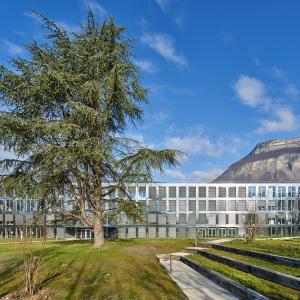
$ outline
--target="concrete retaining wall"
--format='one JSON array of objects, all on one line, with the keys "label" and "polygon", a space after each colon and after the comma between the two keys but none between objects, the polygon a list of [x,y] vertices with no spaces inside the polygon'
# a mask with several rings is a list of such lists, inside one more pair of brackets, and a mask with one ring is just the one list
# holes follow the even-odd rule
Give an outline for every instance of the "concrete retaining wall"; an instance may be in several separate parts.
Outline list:
[{"label": "concrete retaining wall", "polygon": [[292,266],[299,267],[300,267],[300,259],[291,258],[282,256],[254,251],[236,248],[221,245],[217,244],[212,244],[212,248],[237,254],[248,255],[252,257],[259,258],[273,262],[279,263]]},{"label": "concrete retaining wall", "polygon": [[181,255],[180,260],[187,265],[202,275],[211,280],[225,289],[231,293],[235,296],[240,299],[247,300],[267,300],[268,298],[230,279],[226,277],[221,274],[201,265],[194,261],[186,257],[182,256]]},{"label": "concrete retaining wall", "polygon": [[256,276],[288,287],[293,289],[300,290],[300,279],[294,276],[288,275],[272,270],[264,268],[251,264],[246,263],[230,258],[219,255],[214,254],[204,250],[198,250],[199,254],[212,260],[222,263],[239,270],[248,273],[252,274]]}]

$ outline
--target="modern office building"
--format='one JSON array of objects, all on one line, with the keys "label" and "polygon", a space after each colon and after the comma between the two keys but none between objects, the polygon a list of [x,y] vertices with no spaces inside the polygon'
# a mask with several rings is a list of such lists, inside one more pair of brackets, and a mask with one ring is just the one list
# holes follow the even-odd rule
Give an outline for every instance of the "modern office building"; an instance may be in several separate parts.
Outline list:
[{"label": "modern office building", "polygon": [[[196,234],[205,237],[223,237],[242,236],[244,232],[244,222],[246,214],[256,211],[262,228],[262,234],[271,236],[296,234],[300,232],[300,183],[221,183],[153,183],[149,184],[130,185],[127,192],[135,199],[145,204],[147,213],[143,224],[134,224],[128,221],[125,216],[121,216],[117,222],[105,224],[106,234],[111,237],[128,238],[169,238],[182,237],[195,238]],[[0,236],[4,238],[29,236],[38,237],[42,236],[45,228],[49,237],[66,238],[78,238],[87,239],[92,238],[92,229],[83,226],[78,222],[62,225],[58,217],[53,214],[49,215],[42,221],[35,221],[34,215],[37,210],[36,203],[30,200],[7,198],[3,196],[0,200]],[[53,221],[51,226],[47,225],[49,220]],[[67,201],[62,196],[62,201]]]}]

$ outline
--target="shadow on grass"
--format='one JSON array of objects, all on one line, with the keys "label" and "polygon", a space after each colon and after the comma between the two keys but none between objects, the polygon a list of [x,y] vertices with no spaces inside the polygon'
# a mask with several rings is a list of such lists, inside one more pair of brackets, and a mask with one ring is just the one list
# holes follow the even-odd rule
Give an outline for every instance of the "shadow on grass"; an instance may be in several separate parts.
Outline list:
[{"label": "shadow on grass", "polygon": [[65,299],[68,300],[74,299],[73,296],[80,282],[83,277],[85,269],[91,254],[91,252],[90,250],[86,258],[81,264],[81,266],[76,275],[75,281],[72,284],[70,288],[70,290],[68,294]]}]

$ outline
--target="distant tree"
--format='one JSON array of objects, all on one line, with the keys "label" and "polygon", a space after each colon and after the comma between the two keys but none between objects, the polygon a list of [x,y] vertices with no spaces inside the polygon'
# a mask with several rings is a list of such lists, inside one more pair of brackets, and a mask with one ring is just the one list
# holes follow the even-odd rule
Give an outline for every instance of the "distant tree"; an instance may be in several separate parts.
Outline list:
[{"label": "distant tree", "polygon": [[[5,175],[1,179],[2,188],[7,192],[19,196],[29,196],[43,204],[47,199],[47,206],[67,218],[75,219],[94,228],[94,246],[98,248],[104,246],[104,220],[118,216],[122,211],[130,218],[141,220],[144,209],[126,193],[126,184],[151,181],[154,171],[163,172],[163,166],[177,166],[180,152],[168,149],[156,151],[124,136],[124,130],[128,124],[136,126],[143,121],[143,105],[147,103],[147,90],[141,86],[138,68],[133,64],[134,50],[133,41],[124,36],[125,27],[117,25],[112,17],[100,24],[96,19],[91,9],[88,13],[86,24],[82,24],[79,32],[69,32],[50,19],[38,13],[35,13],[41,20],[46,33],[46,40],[43,44],[34,41],[27,46],[28,58],[15,58],[11,60],[11,69],[0,65],[0,99],[2,106],[0,117],[0,144],[7,150],[15,152],[16,159],[4,159],[0,164]],[[73,209],[67,208],[60,204],[59,197],[63,191],[74,201]],[[108,202],[110,210],[103,210]],[[87,206],[93,214],[87,214]],[[115,194],[117,190],[123,192]]]},{"label": "distant tree", "polygon": [[257,213],[255,212],[251,212],[245,215],[244,225],[245,235],[245,239],[247,243],[251,243],[254,241],[255,241],[257,234],[261,231],[262,225],[259,221],[259,218]]}]

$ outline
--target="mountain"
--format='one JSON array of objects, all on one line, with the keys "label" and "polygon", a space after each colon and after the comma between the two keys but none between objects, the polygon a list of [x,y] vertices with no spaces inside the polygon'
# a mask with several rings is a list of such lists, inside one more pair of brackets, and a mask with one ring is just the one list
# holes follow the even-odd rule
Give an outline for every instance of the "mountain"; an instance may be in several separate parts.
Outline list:
[{"label": "mountain", "polygon": [[284,183],[291,182],[300,182],[300,138],[293,138],[291,139],[280,139],[272,140],[260,143],[246,156],[233,164],[222,174],[213,181],[215,182],[224,183],[237,182],[251,182],[255,183],[264,182],[272,182],[276,183],[280,182]]}]

